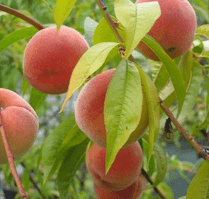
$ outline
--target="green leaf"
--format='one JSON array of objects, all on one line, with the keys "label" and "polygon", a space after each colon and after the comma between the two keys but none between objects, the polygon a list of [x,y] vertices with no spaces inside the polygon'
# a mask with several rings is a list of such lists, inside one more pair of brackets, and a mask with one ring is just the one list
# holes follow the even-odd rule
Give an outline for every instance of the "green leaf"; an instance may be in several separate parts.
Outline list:
[{"label": "green leaf", "polygon": [[160,183],[162,182],[165,177],[167,170],[167,162],[166,153],[164,149],[160,143],[159,142],[155,142],[154,147],[154,152],[157,163],[158,171],[157,170],[157,175],[154,182],[154,186],[156,186]]},{"label": "green leaf", "polygon": [[146,35],[154,24],[155,21],[159,18],[161,13],[160,8],[160,7],[157,1],[156,2],[152,2],[137,4],[135,4],[129,0],[116,0],[114,6],[115,10],[115,14],[117,18],[122,24],[125,28],[126,41],[125,44],[126,48],[126,52],[125,59],[129,59],[128,58],[144,36]]},{"label": "green leaf", "polygon": [[186,198],[189,199],[195,199],[199,198],[204,199],[208,199],[209,197],[209,161],[205,161],[198,170],[196,174],[193,178],[187,190]]},{"label": "green leaf", "polygon": [[172,189],[165,183],[163,182],[159,184],[158,187],[161,192],[165,197],[165,198],[170,199],[174,199],[174,195]]},{"label": "green leaf", "polygon": [[74,177],[74,176],[80,165],[84,162],[85,158],[85,153],[88,142],[89,144],[89,139],[85,139],[82,143],[73,147],[69,150],[68,154],[65,158],[60,168],[58,173],[57,180],[58,189],[60,194],[60,198],[64,198],[63,199],[67,198],[68,189]]},{"label": "green leaf", "polygon": [[35,111],[41,106],[46,99],[48,95],[37,90],[33,88],[31,90],[30,96],[29,103],[33,108]]},{"label": "green leaf", "polygon": [[180,61],[179,63],[179,67],[181,71],[185,84],[185,85],[188,91],[190,80],[191,80],[193,65],[194,60],[193,56],[193,52],[190,50],[182,56]]},{"label": "green leaf", "polygon": [[194,131],[192,135],[194,136],[195,135],[202,129],[206,128],[209,124],[209,110],[208,110],[205,118],[201,125]]},{"label": "green leaf", "polygon": [[178,118],[179,118],[180,121],[182,119],[190,113],[196,102],[201,85],[201,83],[203,79],[202,73],[202,69],[200,67],[198,62],[194,59],[193,60],[193,65],[191,81],[189,88],[186,95],[182,109],[180,114]]},{"label": "green leaf", "polygon": [[164,87],[169,79],[170,76],[168,72],[167,71],[166,67],[162,64],[155,79],[155,84],[157,88],[158,92]]},{"label": "green leaf", "polygon": [[22,39],[27,38],[34,35],[34,34],[38,32],[38,30],[34,27],[25,27],[27,28],[23,28],[15,31],[9,34],[4,38],[0,41],[0,52],[6,48],[8,46]]},{"label": "green leaf", "polygon": [[61,144],[62,144],[65,137],[73,126],[75,125],[75,118],[74,114],[71,115],[65,120],[56,127],[47,138],[44,143],[44,145],[42,151],[42,164],[45,166],[51,166],[54,162],[54,161],[59,154],[58,155],[58,150]]},{"label": "green leaf", "polygon": [[118,66],[109,85],[106,96],[104,107],[104,113],[105,123],[107,134],[107,144],[106,167],[106,171],[107,173],[113,163],[118,152],[123,146],[127,141],[132,132],[136,129],[141,117],[142,103],[142,95],[141,82],[139,74],[135,66],[131,62],[122,60]]},{"label": "green leaf", "polygon": [[[93,43],[94,45],[99,43],[106,42],[118,42],[118,40],[114,33],[107,22],[105,18],[102,18],[95,30],[93,38]],[[104,64],[107,63],[115,57],[117,56],[120,57],[120,56],[118,52],[118,48],[114,48],[108,56]],[[117,28],[117,29],[119,33],[123,38],[125,37],[124,33],[124,29],[120,24]],[[111,16],[112,20],[115,21],[117,20],[115,18]]]},{"label": "green leaf", "polygon": [[182,108],[186,93],[186,90],[183,77],[180,71],[173,60],[169,57],[159,44],[152,38],[150,36],[146,35],[143,39],[142,41],[151,49],[153,50],[153,51],[159,58],[163,63],[165,66],[170,76],[174,87],[178,98],[178,111],[177,115],[179,115]]},{"label": "green leaf", "polygon": [[[139,66],[135,64],[140,74],[141,79],[144,91],[145,91],[148,108],[149,118],[149,133],[147,138],[148,146],[149,144],[149,148],[148,163],[151,156],[154,146],[154,142],[158,135],[160,127],[160,109],[158,97],[158,93],[156,87],[152,81],[148,76]],[[146,134],[145,137],[146,139]]]},{"label": "green leaf", "polygon": [[85,37],[89,45],[92,46],[92,40],[96,27],[98,26],[98,22],[95,21],[89,17],[86,17],[86,18],[84,22]]},{"label": "green leaf", "polygon": [[69,15],[75,4],[77,0],[57,0],[56,3],[56,5],[54,9],[53,16],[55,22],[58,28],[58,31],[65,20]]},{"label": "green leaf", "polygon": [[48,180],[53,177],[53,176],[60,167],[62,163],[64,158],[65,158],[68,153],[68,151],[70,148],[75,146],[79,144],[84,141],[87,137],[78,127],[76,124],[65,137],[62,144],[60,146],[58,150],[58,155],[54,161],[55,162],[51,165],[44,168],[44,183]]},{"label": "green leaf", "polygon": [[80,59],[74,69],[71,77],[69,86],[68,91],[62,106],[61,111],[63,110],[67,102],[74,92],[84,83],[86,79],[102,66],[105,61],[111,50],[118,46],[118,43],[112,42],[103,42],[105,43],[100,43],[95,45],[86,51]]},{"label": "green leaf", "polygon": [[156,166],[155,159],[155,158],[152,154],[149,162],[149,167],[148,172],[147,172],[150,177],[154,174]]},{"label": "green leaf", "polygon": [[[93,41],[93,43],[94,45],[99,43],[106,42],[118,42],[118,40],[117,38],[110,27],[105,18],[102,18],[98,25],[97,26],[94,32]],[[123,27],[119,26],[117,29],[122,37],[125,38],[124,31]],[[115,21],[116,21],[114,17],[111,16],[112,20]]]},{"label": "green leaf", "polygon": [[203,25],[197,28],[196,33],[197,34],[199,34],[205,36],[209,39],[209,25],[207,24],[205,25]]}]

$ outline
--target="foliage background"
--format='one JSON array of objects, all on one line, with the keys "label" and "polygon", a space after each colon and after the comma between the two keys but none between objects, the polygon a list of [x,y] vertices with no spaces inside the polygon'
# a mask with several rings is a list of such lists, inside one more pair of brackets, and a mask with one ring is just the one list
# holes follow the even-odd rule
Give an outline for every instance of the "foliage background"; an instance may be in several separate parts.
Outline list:
[{"label": "foliage background", "polygon": [[[56,182],[56,176],[44,185],[43,182],[43,167],[39,164],[41,157],[41,150],[43,142],[48,135],[63,121],[73,112],[75,102],[78,92],[74,95],[63,112],[59,115],[58,113],[63,102],[65,95],[54,96],[52,95],[43,95],[30,87],[28,89],[28,83],[24,80],[22,71],[23,63],[23,55],[25,47],[30,38],[15,43],[11,45],[0,54],[0,87],[12,90],[20,94],[24,94],[24,98],[35,108],[39,117],[40,127],[36,142],[29,152],[20,160],[16,161],[18,172],[21,174],[23,185],[32,198],[41,198],[40,194],[34,186],[30,179],[30,175],[39,187],[45,198],[58,198],[58,194]],[[170,194],[174,194],[174,198],[178,198],[186,194],[186,188],[179,193],[178,186],[175,187],[174,180],[180,175],[176,182],[177,184],[181,183],[187,186],[195,172],[200,162],[196,154],[178,133],[174,128],[174,138],[168,142],[163,135],[163,128],[166,118],[164,115],[161,121],[161,131],[162,135],[160,140],[168,151],[167,157],[168,159],[168,172],[164,181],[173,189],[173,191],[164,183],[165,188]],[[51,10],[55,7],[56,0],[17,0],[0,0],[0,4],[6,5],[18,10],[44,24],[48,25],[54,23]],[[70,15],[64,23],[67,26],[73,27],[88,38],[89,34],[84,31],[84,22],[86,17],[90,17],[99,23],[102,17],[95,1],[91,0],[86,1],[79,0]],[[209,88],[208,83],[208,79],[205,78],[202,84],[196,104],[191,113],[181,123],[187,131],[192,133],[202,122],[205,118],[206,114],[206,106],[209,100],[208,94]],[[93,183],[90,177],[86,171],[85,164],[82,164],[75,176],[73,186],[70,187],[70,194],[69,198],[77,198],[82,199],[87,198],[91,199],[95,198],[93,191]],[[0,12],[0,40],[10,33],[22,27],[29,26],[24,21],[6,13]],[[198,26],[209,23],[209,0],[189,0],[196,12],[198,20]],[[0,184],[7,188],[17,189],[10,173],[8,165],[0,166]],[[140,55],[140,61],[147,73],[154,78],[160,66],[157,62],[148,61]],[[207,133],[209,129],[204,129],[201,133],[197,134],[196,139],[203,145],[208,145]],[[113,14],[113,2],[109,0],[105,0],[109,13]],[[108,65],[110,67],[116,67],[118,62],[115,60]],[[150,194],[149,188],[142,198],[149,198]],[[204,62],[208,65],[208,59]],[[191,162],[188,161],[190,156]]]}]

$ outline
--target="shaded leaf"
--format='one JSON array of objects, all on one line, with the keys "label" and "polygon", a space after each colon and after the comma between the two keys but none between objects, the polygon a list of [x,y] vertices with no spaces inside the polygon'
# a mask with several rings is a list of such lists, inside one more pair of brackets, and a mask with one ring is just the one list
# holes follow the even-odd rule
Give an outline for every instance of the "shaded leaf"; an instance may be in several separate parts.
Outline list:
[{"label": "shaded leaf", "polygon": [[35,111],[41,106],[46,99],[48,95],[39,91],[34,88],[32,88],[31,91],[30,96],[29,103],[33,108]]},{"label": "shaded leaf", "polygon": [[182,108],[183,104],[185,98],[186,90],[183,77],[180,71],[174,62],[166,53],[162,48],[154,39],[147,35],[142,40],[150,49],[154,50],[153,51],[159,58],[163,63],[165,66],[170,76],[174,87],[178,98],[178,114],[176,115],[179,115]]},{"label": "shaded leaf", "polygon": [[22,39],[27,38],[34,35],[34,34],[38,32],[38,30],[34,27],[27,27],[20,29],[13,32],[9,34],[4,38],[0,41],[0,52],[6,48],[8,46]]},{"label": "shaded leaf", "polygon": [[154,84],[150,78],[148,76],[139,66],[135,64],[140,74],[141,80],[146,96],[147,103],[149,116],[149,132],[148,136],[144,135],[145,139],[146,138],[149,145],[149,149],[148,162],[150,158],[153,150],[154,144],[154,142],[158,135],[160,127],[160,117],[159,112],[160,112],[158,100],[158,93],[156,88]]},{"label": "shaded leaf", "polygon": [[66,199],[68,193],[68,189],[70,185],[71,184],[75,174],[81,164],[84,162],[85,158],[85,153],[88,142],[89,144],[89,139],[85,139],[81,144],[75,146],[70,149],[69,148],[68,154],[65,158],[59,170],[57,180],[58,189],[60,194],[60,198]]},{"label": "shaded leaf", "polygon": [[54,162],[54,161],[59,154],[58,155],[58,150],[63,141],[65,137],[73,126],[75,125],[75,118],[74,114],[71,115],[65,120],[56,127],[46,139],[42,150],[42,164],[45,166],[51,166]]},{"label": "shaded leaf", "polygon": [[200,67],[199,68],[199,64],[194,58],[193,61],[193,65],[191,81],[189,88],[186,94],[185,100],[180,114],[178,118],[179,118],[180,121],[182,119],[190,113],[196,102],[201,85],[202,79],[202,71]]},{"label": "shaded leaf", "polygon": [[167,162],[166,153],[164,149],[160,143],[161,142],[155,142],[154,147],[154,152],[157,163],[157,169],[158,167],[157,175],[154,182],[154,186],[156,186],[164,180],[167,170]]}]

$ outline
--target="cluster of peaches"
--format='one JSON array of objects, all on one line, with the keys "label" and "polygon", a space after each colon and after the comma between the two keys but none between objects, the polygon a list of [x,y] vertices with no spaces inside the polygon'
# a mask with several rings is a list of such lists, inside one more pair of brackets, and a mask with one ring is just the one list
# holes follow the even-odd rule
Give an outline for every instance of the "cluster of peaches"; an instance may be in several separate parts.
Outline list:
[{"label": "cluster of peaches", "polygon": [[[106,134],[104,119],[104,102],[108,86],[114,73],[115,69],[110,69],[98,75],[85,84],[80,93],[76,103],[75,112],[76,121],[80,129],[94,142],[93,146],[87,148],[86,155],[86,163],[88,170],[94,181],[95,192],[98,198],[112,198],[116,199],[119,198],[130,199],[137,198],[141,195],[146,183],[145,177],[141,174],[142,156],[142,150],[138,140],[144,133],[149,123],[148,118],[148,109],[144,92],[143,93],[143,99],[142,116],[137,128],[131,135],[124,147],[119,151],[113,164],[107,174],[105,174]],[[25,79],[35,88],[43,93],[54,94],[61,94],[67,92],[70,78],[73,70],[81,57],[88,49],[89,45],[80,33],[70,27],[62,26],[58,32],[54,25],[39,31],[29,42],[26,47],[24,55],[24,66],[23,70]],[[148,34],[158,41],[168,55],[173,59],[182,55],[190,49],[196,30],[196,16],[194,10],[187,0],[158,0],[161,10],[161,15]],[[0,102],[3,125],[15,158],[19,158],[30,148],[34,141],[38,128],[38,119],[36,113],[27,102],[14,92],[4,89],[0,89]],[[137,47],[140,52],[149,58],[154,60],[158,60],[155,54],[144,43],[140,42]],[[2,140],[0,138],[0,164],[8,163]],[[149,2],[155,0],[137,0],[137,3]]]}]

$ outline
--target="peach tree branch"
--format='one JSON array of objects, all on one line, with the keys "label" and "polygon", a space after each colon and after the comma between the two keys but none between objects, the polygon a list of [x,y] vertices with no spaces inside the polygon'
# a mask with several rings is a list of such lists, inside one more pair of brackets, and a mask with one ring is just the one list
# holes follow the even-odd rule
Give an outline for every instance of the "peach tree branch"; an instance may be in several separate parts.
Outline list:
[{"label": "peach tree branch", "polygon": [[7,156],[11,171],[13,176],[15,180],[19,191],[21,196],[21,198],[25,199],[29,199],[28,198],[26,194],[25,190],[24,190],[19,177],[17,172],[16,169],[14,162],[14,157],[13,155],[10,147],[9,144],[6,134],[3,127],[3,123],[1,111],[1,106],[0,108],[0,130],[1,136],[3,141]]},{"label": "peach tree branch", "polygon": [[1,4],[0,5],[0,10],[15,16],[22,19],[35,27],[39,30],[46,28],[41,24],[35,20],[31,18],[16,10],[9,7],[5,6]]}]

